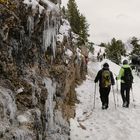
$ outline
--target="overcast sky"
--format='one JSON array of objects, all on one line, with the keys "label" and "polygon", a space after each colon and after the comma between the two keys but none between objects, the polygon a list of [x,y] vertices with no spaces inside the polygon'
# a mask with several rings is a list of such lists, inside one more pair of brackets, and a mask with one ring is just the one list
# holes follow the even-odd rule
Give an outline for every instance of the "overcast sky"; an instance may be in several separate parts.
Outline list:
[{"label": "overcast sky", "polygon": [[[120,40],[125,41],[134,36],[140,38],[140,0],[76,0],[77,5],[80,12],[86,16],[87,20],[90,25],[89,32],[90,36],[89,40],[95,43],[106,42],[106,43],[111,41],[110,40],[114,37],[117,39],[122,39]],[[62,0],[62,2],[65,6],[68,0]]]}]

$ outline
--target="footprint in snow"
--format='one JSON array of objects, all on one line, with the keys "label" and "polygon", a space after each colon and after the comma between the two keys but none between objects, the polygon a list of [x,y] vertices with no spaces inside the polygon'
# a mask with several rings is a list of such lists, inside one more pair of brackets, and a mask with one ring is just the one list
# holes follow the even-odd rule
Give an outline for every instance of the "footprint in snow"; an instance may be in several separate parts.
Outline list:
[{"label": "footprint in snow", "polygon": [[85,138],[89,138],[91,136],[85,136]]}]

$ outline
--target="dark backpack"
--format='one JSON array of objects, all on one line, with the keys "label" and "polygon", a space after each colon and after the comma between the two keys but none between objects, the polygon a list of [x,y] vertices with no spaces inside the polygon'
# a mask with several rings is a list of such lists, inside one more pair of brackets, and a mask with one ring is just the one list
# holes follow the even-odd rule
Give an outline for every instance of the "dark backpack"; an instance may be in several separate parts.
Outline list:
[{"label": "dark backpack", "polygon": [[121,78],[126,84],[131,86],[132,82],[133,84],[133,79],[132,72],[130,68],[123,68],[124,70],[124,76]]},{"label": "dark backpack", "polygon": [[110,87],[111,85],[111,75],[109,70],[103,70],[102,73],[102,87]]}]

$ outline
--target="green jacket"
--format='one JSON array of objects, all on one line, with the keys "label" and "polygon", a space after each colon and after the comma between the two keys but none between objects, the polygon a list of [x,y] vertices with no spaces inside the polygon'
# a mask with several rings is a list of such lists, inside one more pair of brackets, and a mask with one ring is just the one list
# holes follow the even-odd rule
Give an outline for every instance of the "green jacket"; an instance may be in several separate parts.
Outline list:
[{"label": "green jacket", "polygon": [[124,80],[123,80],[120,78],[124,76],[124,69],[122,68],[130,68],[131,69],[130,65],[126,64],[122,66],[119,72],[119,75],[117,76],[117,80],[121,80],[121,83],[125,83]]}]

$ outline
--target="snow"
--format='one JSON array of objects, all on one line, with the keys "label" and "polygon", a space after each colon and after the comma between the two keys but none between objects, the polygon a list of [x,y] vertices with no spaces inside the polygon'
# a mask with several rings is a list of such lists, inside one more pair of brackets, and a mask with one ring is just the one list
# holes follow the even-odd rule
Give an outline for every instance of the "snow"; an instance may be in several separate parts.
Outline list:
[{"label": "snow", "polygon": [[68,48],[65,52],[66,55],[70,58],[73,54],[73,52],[69,49]]},{"label": "snow", "polygon": [[58,35],[57,36],[57,42],[61,42],[62,44],[64,37],[64,36],[60,34]]},{"label": "snow", "polygon": [[[102,110],[101,107],[101,103],[99,95],[99,89],[98,84],[94,84],[94,79],[99,69],[101,69],[104,62],[110,63],[109,64],[110,70],[113,72],[114,76],[119,74],[120,67],[109,60],[105,59],[101,62],[93,61],[96,57],[95,57],[97,52],[99,51],[100,47],[96,46],[97,50],[95,50],[95,56],[91,55],[88,64],[88,76],[87,74],[86,79],[80,86],[76,87],[77,97],[80,102],[79,104],[76,104],[76,114],[75,118],[70,120],[71,129],[71,133],[70,134],[71,140],[127,140],[139,140],[140,134],[140,100],[140,96],[139,92],[140,88],[140,78],[136,75],[134,71],[133,72],[134,78],[133,89],[130,93],[130,107],[128,108],[123,108],[122,105],[122,101],[120,93],[120,84],[118,80],[115,85],[112,88],[109,97],[109,108],[106,110]],[[94,100],[94,94],[96,95],[95,99],[95,109],[93,108]],[[115,95],[116,107],[115,109],[114,97]],[[96,94],[95,93],[96,90]]]},{"label": "snow", "polygon": [[27,6],[32,6],[32,9],[35,9],[39,3],[38,2],[37,0],[24,0],[24,2],[22,3],[29,5]]},{"label": "snow", "polygon": [[22,93],[24,89],[24,87],[22,87],[17,90],[17,94]]},{"label": "snow", "polygon": [[44,4],[48,6],[48,10],[50,11],[54,11],[58,13],[60,12],[59,7],[60,6],[56,5],[48,0],[24,0],[23,2],[25,5],[26,3],[28,7],[32,7],[32,9],[40,8],[39,9],[39,11],[40,15],[45,8],[41,5],[40,6],[39,1],[43,2]]},{"label": "snow", "polygon": [[129,40],[125,43],[125,47],[127,54],[130,54],[131,53],[133,49],[133,45],[131,44],[131,40]]},{"label": "snow", "polygon": [[61,25],[59,30],[60,34],[64,35],[65,36],[69,36],[70,29],[71,29],[70,25],[68,21],[64,19],[62,19],[63,24]]},{"label": "snow", "polygon": [[56,5],[50,1],[48,0],[39,0],[41,1],[47,5],[48,5],[49,10],[51,11],[55,10],[53,11],[60,12],[58,5]]},{"label": "snow", "polygon": [[[95,56],[97,56],[97,54],[99,51],[101,56],[102,55],[105,49],[105,47],[100,47],[97,45],[93,45],[94,49]],[[101,52],[100,53],[100,51],[101,51]]]},{"label": "snow", "polygon": [[25,123],[29,121],[27,117],[23,115],[19,115],[17,118],[18,122],[23,123]]},{"label": "snow", "polygon": [[44,9],[44,7],[39,4],[38,0],[24,0],[23,2],[25,5],[26,3],[29,8],[31,5],[32,9],[36,9],[38,6],[40,15]]}]

